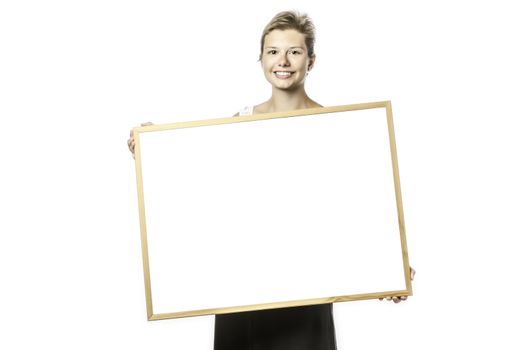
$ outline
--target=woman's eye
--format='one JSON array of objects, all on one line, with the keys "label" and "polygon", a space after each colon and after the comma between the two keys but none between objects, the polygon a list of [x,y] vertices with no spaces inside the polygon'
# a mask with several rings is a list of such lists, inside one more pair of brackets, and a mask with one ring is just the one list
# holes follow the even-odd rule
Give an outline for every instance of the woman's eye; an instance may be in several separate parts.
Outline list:
[{"label": "woman's eye", "polygon": [[268,54],[273,55],[274,55],[278,52],[275,50],[270,50],[269,49]]},{"label": "woman's eye", "polygon": [[289,52],[293,55],[300,55],[301,53],[301,51],[299,50],[292,50]]}]

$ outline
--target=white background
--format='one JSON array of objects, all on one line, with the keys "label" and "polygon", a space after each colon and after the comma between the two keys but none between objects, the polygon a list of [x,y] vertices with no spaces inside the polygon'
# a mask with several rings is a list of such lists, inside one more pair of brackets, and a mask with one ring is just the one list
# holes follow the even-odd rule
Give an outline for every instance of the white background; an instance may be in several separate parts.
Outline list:
[{"label": "white background", "polygon": [[159,1],[1,1],[0,5],[0,156],[0,269],[1,349],[47,348],[66,349],[145,347],[164,349],[212,349],[213,316],[147,323],[145,314],[134,167],[126,145],[129,128],[147,120],[158,123],[233,115],[241,107],[266,100],[270,92],[257,63],[260,32],[274,12],[294,7],[309,12],[318,27],[317,63],[306,86],[312,97],[324,106],[392,99],[410,258],[417,272],[412,299],[400,305],[375,300],[337,304],[334,311],[339,349],[408,349],[477,348],[523,349],[525,342],[522,335],[525,283],[523,279],[525,219],[524,111],[525,55],[522,42],[525,25],[518,1],[343,1],[209,1],[203,3]]}]

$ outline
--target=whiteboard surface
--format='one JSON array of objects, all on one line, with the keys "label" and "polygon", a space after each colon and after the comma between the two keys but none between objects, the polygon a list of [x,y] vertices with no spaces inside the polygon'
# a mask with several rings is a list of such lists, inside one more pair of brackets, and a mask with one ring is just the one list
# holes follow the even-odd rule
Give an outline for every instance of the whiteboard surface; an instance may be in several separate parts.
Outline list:
[{"label": "whiteboard surface", "polygon": [[227,124],[187,127],[140,133],[140,156],[153,306],[155,314],[215,309],[214,313],[229,311],[216,309],[265,304],[317,299],[406,289],[386,113],[385,108],[366,109],[240,122],[235,117]]}]

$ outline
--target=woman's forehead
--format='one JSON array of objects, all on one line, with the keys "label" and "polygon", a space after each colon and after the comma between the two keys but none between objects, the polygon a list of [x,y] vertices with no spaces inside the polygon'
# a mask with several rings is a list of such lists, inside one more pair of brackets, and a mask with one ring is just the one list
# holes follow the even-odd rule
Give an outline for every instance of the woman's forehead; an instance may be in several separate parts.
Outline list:
[{"label": "woman's forehead", "polygon": [[266,35],[264,42],[264,47],[306,47],[305,42],[305,38],[303,34],[294,29],[288,29],[284,30],[276,29]]}]

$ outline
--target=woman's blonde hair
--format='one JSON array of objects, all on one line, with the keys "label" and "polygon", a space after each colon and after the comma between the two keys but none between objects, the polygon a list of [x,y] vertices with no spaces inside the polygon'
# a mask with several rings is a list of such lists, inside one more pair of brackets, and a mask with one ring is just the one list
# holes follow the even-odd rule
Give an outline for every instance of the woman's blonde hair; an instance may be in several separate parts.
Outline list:
[{"label": "woman's blonde hair", "polygon": [[314,56],[315,28],[311,19],[308,15],[294,11],[284,11],[275,15],[272,19],[266,26],[263,31],[261,38],[260,52],[259,59],[262,58],[265,37],[273,30],[280,30],[293,29],[304,35],[308,54],[311,59]]}]

